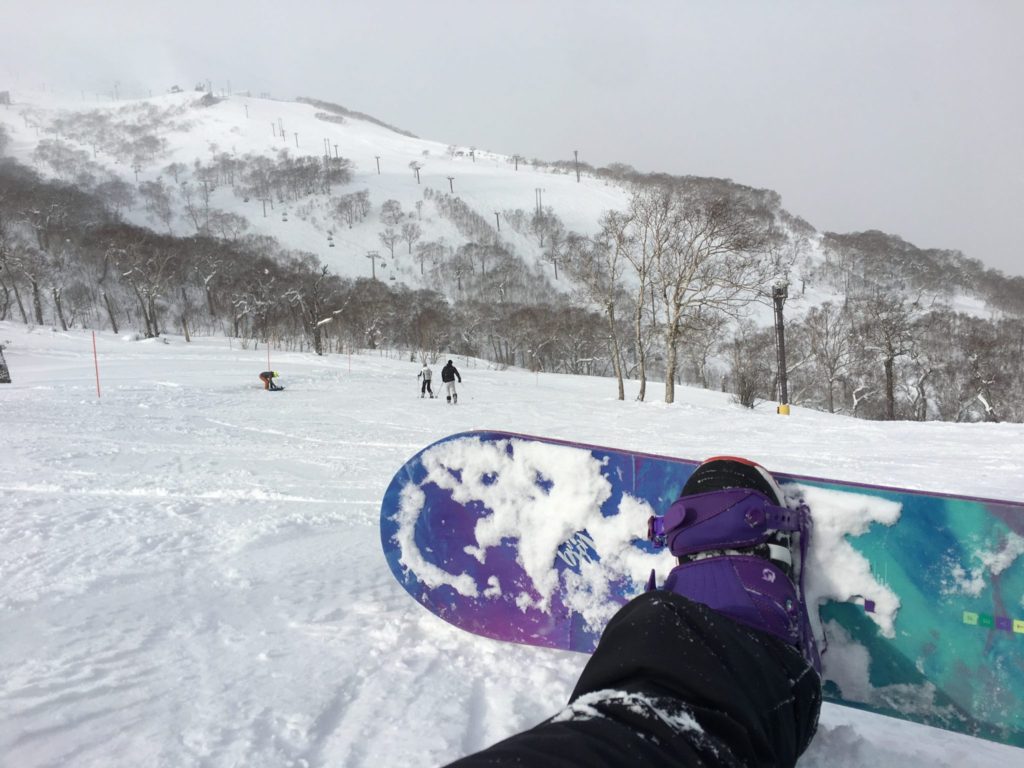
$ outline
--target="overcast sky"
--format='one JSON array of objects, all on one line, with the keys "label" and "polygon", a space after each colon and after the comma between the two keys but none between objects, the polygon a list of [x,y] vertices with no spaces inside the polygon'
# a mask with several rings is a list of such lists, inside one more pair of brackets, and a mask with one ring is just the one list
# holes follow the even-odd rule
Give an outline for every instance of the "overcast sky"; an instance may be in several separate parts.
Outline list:
[{"label": "overcast sky", "polygon": [[886,230],[922,247],[955,248],[1011,274],[1024,274],[1024,3],[1019,0],[811,0],[790,2],[538,0],[275,0],[173,0],[106,0],[100,3],[45,0],[1,0],[0,89],[39,86],[109,92],[119,80],[121,92],[155,93],[209,79],[215,87],[267,91],[278,97],[312,96],[341,103],[427,138],[545,159],[570,159],[574,149],[594,166],[623,161],[643,171],[718,176],[780,192],[785,207],[824,231]]}]

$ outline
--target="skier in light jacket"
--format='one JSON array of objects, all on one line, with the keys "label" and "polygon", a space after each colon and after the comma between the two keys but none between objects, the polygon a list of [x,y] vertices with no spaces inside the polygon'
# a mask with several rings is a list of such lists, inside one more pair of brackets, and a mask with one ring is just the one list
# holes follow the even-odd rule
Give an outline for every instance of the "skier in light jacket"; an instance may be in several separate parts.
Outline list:
[{"label": "skier in light jacket", "polygon": [[422,380],[421,387],[421,399],[428,393],[432,400],[435,396],[431,388],[432,370],[425,361],[422,368],[417,377],[417,378]]}]

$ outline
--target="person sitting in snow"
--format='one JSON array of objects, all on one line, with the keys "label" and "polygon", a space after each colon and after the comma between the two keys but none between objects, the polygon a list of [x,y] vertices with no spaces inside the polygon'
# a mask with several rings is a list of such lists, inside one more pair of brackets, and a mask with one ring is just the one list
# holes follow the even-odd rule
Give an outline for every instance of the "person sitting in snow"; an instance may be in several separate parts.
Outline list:
[{"label": "person sitting in snow", "polygon": [[279,377],[279,373],[275,371],[264,371],[259,374],[259,378],[263,382],[265,390],[276,391],[284,389],[284,388],[274,383],[273,379]]},{"label": "person sitting in snow", "polygon": [[421,398],[423,398],[427,392],[432,400],[435,396],[431,389],[432,370],[425,361],[422,368],[417,377],[418,379],[422,379],[421,390]]},{"label": "person sitting in snow", "polygon": [[794,766],[816,732],[821,701],[821,662],[802,595],[801,569],[810,533],[809,514],[782,506],[779,486],[764,468],[745,460],[722,456],[700,464],[664,516],[651,518],[649,537],[655,544],[667,545],[678,562],[661,589],[655,589],[653,572],[647,591],[621,608],[607,625],[570,698],[567,709],[539,725],[451,764],[448,768],[475,768],[479,766],[701,766]]}]

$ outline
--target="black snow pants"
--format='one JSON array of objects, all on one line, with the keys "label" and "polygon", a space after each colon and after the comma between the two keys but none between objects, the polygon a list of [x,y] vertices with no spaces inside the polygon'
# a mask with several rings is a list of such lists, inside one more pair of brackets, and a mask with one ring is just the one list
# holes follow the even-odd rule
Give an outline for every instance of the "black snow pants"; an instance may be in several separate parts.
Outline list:
[{"label": "black snow pants", "polygon": [[476,768],[484,766],[606,767],[715,766],[794,766],[816,731],[821,699],[820,679],[798,651],[771,636],[750,629],[674,593],[650,591],[631,601],[612,618],[563,712],[537,726],[451,764],[450,768]]}]

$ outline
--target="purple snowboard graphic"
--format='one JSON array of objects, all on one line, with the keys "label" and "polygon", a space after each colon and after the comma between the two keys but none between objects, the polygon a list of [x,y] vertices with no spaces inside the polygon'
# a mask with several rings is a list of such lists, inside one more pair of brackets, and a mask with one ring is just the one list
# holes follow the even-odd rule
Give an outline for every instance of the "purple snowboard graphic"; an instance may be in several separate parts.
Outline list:
[{"label": "purple snowboard graphic", "polygon": [[[498,640],[584,652],[592,651],[606,622],[625,601],[642,591],[653,568],[660,584],[674,563],[670,555],[646,542],[648,516],[665,512],[698,462],[498,432],[474,432],[450,436],[419,452],[396,473],[382,503],[381,536],[385,555],[397,579],[422,606],[461,629]],[[807,598],[823,655],[826,700],[1024,747],[1024,603],[1024,504],[938,495],[774,473],[789,504],[807,503],[816,524],[807,566]]]}]

